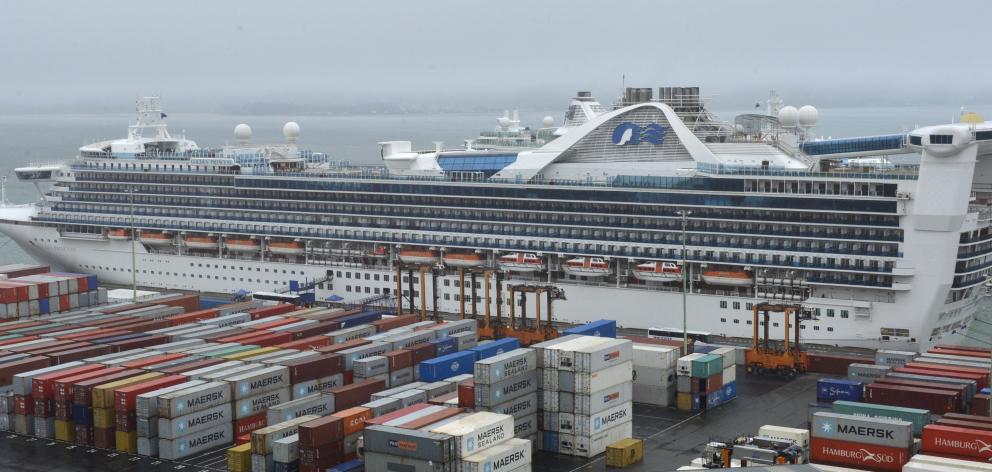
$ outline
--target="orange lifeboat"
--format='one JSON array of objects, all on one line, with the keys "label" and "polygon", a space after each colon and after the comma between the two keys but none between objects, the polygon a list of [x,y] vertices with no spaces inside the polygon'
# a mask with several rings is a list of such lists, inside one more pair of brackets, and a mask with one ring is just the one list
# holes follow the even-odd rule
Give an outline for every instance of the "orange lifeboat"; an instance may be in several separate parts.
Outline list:
[{"label": "orange lifeboat", "polygon": [[268,244],[268,249],[272,254],[281,255],[302,255],[306,249],[302,242],[292,241],[270,241]]},{"label": "orange lifeboat", "polygon": [[107,237],[111,240],[130,240],[130,232],[128,229],[118,228],[113,228],[108,230]]},{"label": "orange lifeboat", "polygon": [[567,260],[563,266],[563,271],[567,274],[575,276],[596,277],[602,277],[608,275],[610,271],[609,263],[602,258],[598,257],[580,257]]},{"label": "orange lifeboat", "polygon": [[516,272],[534,272],[544,270],[544,263],[542,258],[532,253],[522,253],[518,252],[504,255],[499,258],[499,266],[504,270]]},{"label": "orange lifeboat", "polygon": [[388,257],[389,253],[387,246],[376,246],[366,254],[368,257],[379,258],[383,258]]},{"label": "orange lifeboat", "polygon": [[712,285],[741,287],[748,287],[753,285],[754,279],[748,272],[741,270],[708,270],[703,272],[702,277],[703,282]]},{"label": "orange lifeboat", "polygon": [[640,264],[635,267],[633,274],[636,279],[644,281],[657,282],[670,282],[677,281],[682,279],[682,271],[680,267],[673,262],[653,261]]},{"label": "orange lifeboat", "polygon": [[448,252],[444,254],[442,259],[445,265],[452,267],[479,267],[486,264],[486,259],[483,254],[474,252]]},{"label": "orange lifeboat", "polygon": [[203,249],[210,250],[217,249],[219,244],[217,237],[209,236],[184,236],[184,243],[188,248],[197,249]]},{"label": "orange lifeboat", "polygon": [[249,239],[229,239],[231,238],[225,240],[225,246],[229,251],[244,252],[257,252],[260,248],[260,241]]},{"label": "orange lifeboat", "polygon": [[139,241],[144,244],[155,246],[171,244],[173,240],[171,236],[159,231],[141,231],[139,235]]},{"label": "orange lifeboat", "polygon": [[399,258],[403,263],[412,264],[434,264],[438,258],[438,253],[435,251],[424,249],[404,249],[399,252]]}]

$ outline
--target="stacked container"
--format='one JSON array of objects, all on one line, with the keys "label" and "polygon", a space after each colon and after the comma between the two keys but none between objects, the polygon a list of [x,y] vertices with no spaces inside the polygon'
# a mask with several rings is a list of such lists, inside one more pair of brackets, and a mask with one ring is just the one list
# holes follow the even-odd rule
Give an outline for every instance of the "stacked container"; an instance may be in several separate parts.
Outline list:
[{"label": "stacked container", "polygon": [[907,421],[859,416],[834,413],[821,412],[815,414],[811,431],[810,456],[812,462],[845,467],[852,466],[863,470],[884,471],[901,471],[902,467],[913,453],[913,424]]},{"label": "stacked container", "polygon": [[[521,348],[475,362],[474,377],[471,387],[473,399],[472,406],[478,411],[487,411],[514,416],[514,429],[513,433],[515,437],[528,439],[536,443],[538,403],[538,364],[536,350]],[[455,384],[445,382],[442,389]]]},{"label": "stacked container", "polygon": [[232,390],[230,382],[220,381],[213,381],[185,389],[170,392],[160,396],[157,401],[158,417],[159,456],[166,459],[179,459],[201,451],[234,443],[232,416]]},{"label": "stacked container", "polygon": [[[251,433],[251,468],[253,472],[272,472],[275,468],[275,447],[277,441],[297,436],[301,425],[320,418],[314,415],[305,415],[290,420],[276,423],[257,430]],[[286,445],[289,449],[288,451],[280,447],[280,462],[287,465],[287,460],[292,458],[292,441],[288,440]],[[299,448],[297,444],[297,457]]]},{"label": "stacked container", "polygon": [[666,346],[639,344],[635,343],[633,347],[633,402],[660,406],[670,406],[674,403],[676,394],[675,381],[676,376],[675,369],[679,352],[678,348]]},{"label": "stacked container", "polygon": [[[705,354],[695,353],[679,358],[676,364],[677,375],[676,379],[677,387],[677,406],[680,410],[691,411],[715,407],[731,399],[736,397],[736,382],[728,383],[728,393],[724,393],[723,375],[724,371],[724,357],[716,354]],[[731,368],[727,374],[734,375],[735,371]]]}]

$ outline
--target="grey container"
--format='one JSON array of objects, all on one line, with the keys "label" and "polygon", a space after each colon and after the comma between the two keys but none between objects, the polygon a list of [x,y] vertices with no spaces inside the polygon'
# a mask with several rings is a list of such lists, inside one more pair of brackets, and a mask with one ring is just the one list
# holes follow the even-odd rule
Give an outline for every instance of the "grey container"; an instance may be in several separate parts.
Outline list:
[{"label": "grey container", "polygon": [[252,452],[254,453],[267,455],[272,453],[272,448],[275,441],[297,434],[300,425],[319,418],[318,416],[310,415],[306,415],[294,419],[267,426],[252,432],[251,436]]},{"label": "grey container", "polygon": [[288,367],[276,366],[270,366],[259,369],[255,369],[248,371],[229,377],[223,379],[231,384],[232,392],[235,400],[248,397],[256,396],[264,392],[286,388],[291,386],[289,371]]},{"label": "grey container", "polygon": [[911,448],[913,440],[913,424],[908,421],[881,418],[839,414],[830,412],[818,412],[813,415],[813,423],[810,430],[811,437],[906,449]]},{"label": "grey container", "polygon": [[330,389],[344,385],[344,376],[342,372],[331,376],[312,380],[292,385],[293,397],[295,399],[301,398],[329,390]]},{"label": "grey container", "polygon": [[879,365],[884,365],[892,367],[903,367],[907,362],[911,362],[918,354],[914,352],[887,350],[878,350],[875,354],[875,363]]},{"label": "grey container", "polygon": [[514,437],[527,437],[532,435],[538,433],[538,414],[536,413],[527,416],[515,419],[514,424]]},{"label": "grey container", "polygon": [[450,321],[440,325],[437,325],[433,330],[438,338],[455,335],[456,334],[470,333],[474,336],[477,337],[478,324],[476,320],[468,319],[462,320]]},{"label": "grey container", "polygon": [[137,454],[152,457],[158,457],[159,439],[155,437],[143,437],[139,436],[137,440]]},{"label": "grey container", "polygon": [[[566,410],[563,406],[561,411],[566,412],[571,412],[582,415],[591,415],[607,409],[615,407],[633,400],[633,391],[631,382],[625,382],[587,395],[581,394],[571,394],[572,402],[571,409]],[[562,395],[568,394],[563,392]]]},{"label": "grey container", "polygon": [[232,399],[229,384],[225,382],[210,382],[198,386],[173,392],[160,396],[158,400],[158,417],[163,418],[173,418],[222,404],[230,403]]},{"label": "grey container", "polygon": [[762,464],[774,464],[774,462],[779,453],[772,449],[762,448],[758,446],[750,445],[733,445],[733,457],[748,460],[751,462]]},{"label": "grey container", "polygon": [[658,406],[670,406],[674,405],[675,397],[677,393],[673,386],[661,387],[634,383],[632,386],[632,398],[633,402]]},{"label": "grey container", "polygon": [[250,455],[251,465],[251,472],[275,472],[275,466],[274,455],[272,454],[262,455],[253,453]]},{"label": "grey container", "polygon": [[162,438],[159,442],[159,457],[163,459],[176,460],[204,451],[227,445],[233,444],[234,440],[232,429],[233,423],[226,423],[210,429],[172,440]]},{"label": "grey container", "polygon": [[158,417],[140,417],[136,419],[136,429],[138,437],[154,438],[158,436]]},{"label": "grey container", "polygon": [[458,462],[444,463],[439,463],[432,461],[421,459],[381,453],[367,453],[364,457],[364,470],[371,471],[391,471],[414,472],[458,472]]},{"label": "grey container", "polygon": [[391,386],[396,386],[411,383],[414,379],[414,367],[408,367],[390,372],[387,377],[388,377],[387,385]]},{"label": "grey container", "polygon": [[362,359],[374,356],[380,356],[389,351],[390,347],[390,343],[374,342],[373,343],[339,351],[339,354],[344,358],[345,370],[353,370],[355,360]]},{"label": "grey container", "polygon": [[458,351],[463,351],[471,348],[477,346],[478,342],[476,332],[461,332],[449,336],[456,340],[457,348]]},{"label": "grey container", "polygon": [[395,398],[381,398],[362,405],[361,406],[368,408],[372,411],[373,417],[381,416],[403,408],[403,404],[402,400]]},{"label": "grey container", "polygon": [[257,396],[240,399],[235,401],[234,406],[234,411],[235,419],[242,419],[266,411],[269,407],[283,403],[291,400],[292,392],[288,387],[284,389],[276,390],[263,393]]},{"label": "grey container", "polygon": [[474,380],[476,384],[493,384],[508,378],[527,373],[537,369],[537,353],[533,349],[521,348],[475,362],[474,370]]},{"label": "grey container", "polygon": [[417,389],[413,389],[411,390],[406,390],[393,395],[392,398],[395,398],[401,401],[404,408],[415,404],[427,402],[427,397],[424,391]]},{"label": "grey container", "polygon": [[676,376],[676,391],[682,393],[691,393],[692,383],[692,378],[688,376]]},{"label": "grey container", "polygon": [[597,372],[619,364],[633,360],[633,343],[625,339],[619,339],[595,337],[590,336],[573,342],[559,352],[559,369],[585,373]]},{"label": "grey container", "polygon": [[271,425],[308,415],[322,416],[326,416],[334,412],[334,396],[326,394],[317,394],[297,399],[270,407],[267,412],[267,424]]},{"label": "grey container", "polygon": [[424,382],[414,382],[385,390],[372,394],[371,397],[372,400],[376,400],[384,398],[389,398],[398,393],[408,390],[414,389],[418,389],[427,384]]},{"label": "grey container", "polygon": [[191,379],[198,379],[203,375],[215,372],[224,371],[244,365],[244,363],[239,361],[229,361],[223,363],[183,372],[179,375],[183,375]]},{"label": "grey container", "polygon": [[426,393],[428,401],[440,396],[457,391],[457,383],[442,381],[433,382],[428,384],[423,384],[423,382],[416,382],[422,384],[416,387],[420,390],[422,390]]},{"label": "grey container", "polygon": [[953,366],[970,367],[984,369],[989,369],[991,364],[987,361],[981,362],[981,360],[977,361],[949,359],[929,357],[925,355],[916,358],[914,361],[923,363]]},{"label": "grey container", "polygon": [[325,334],[327,337],[331,338],[332,344],[342,344],[348,341],[367,337],[376,333],[376,328],[372,325],[360,325],[335,331]]},{"label": "grey container", "polygon": [[289,463],[299,459],[299,436],[298,433],[277,440],[273,443],[272,452],[273,460],[277,462]]},{"label": "grey container", "polygon": [[138,395],[135,400],[135,413],[138,418],[158,417],[158,398],[164,395],[202,385],[207,382],[203,380],[193,380]]},{"label": "grey container", "polygon": [[540,413],[542,421],[542,431],[552,431],[557,432],[559,428],[559,423],[560,413],[556,412],[546,411],[546,410]]},{"label": "grey container", "polygon": [[495,384],[475,384],[474,388],[475,400],[475,404],[477,408],[487,407],[506,402],[519,397],[536,392],[538,388],[538,380],[537,371],[532,370],[524,374],[509,378]]},{"label": "grey container", "polygon": [[887,366],[883,366],[871,364],[853,363],[848,366],[848,377],[850,380],[861,381],[871,381],[883,377],[890,372],[891,368]]},{"label": "grey container", "polygon": [[924,381],[955,385],[965,385],[965,392],[968,400],[972,399],[977,392],[977,385],[974,380],[970,380],[955,378],[943,377],[935,375],[910,374],[906,373],[895,372],[885,376],[893,378],[909,380]]},{"label": "grey container", "polygon": [[192,434],[215,427],[224,423],[230,423],[233,421],[231,408],[231,403],[225,403],[217,406],[172,419],[168,418],[159,418],[158,424],[157,433],[160,438],[173,439]]},{"label": "grey container", "polygon": [[406,349],[414,345],[427,343],[436,339],[436,332],[429,330],[423,330],[406,333],[402,333],[398,335],[387,338],[385,342],[388,342],[391,346],[391,350]]},{"label": "grey container", "polygon": [[81,366],[85,363],[81,361],[75,361],[67,363],[15,374],[13,378],[13,394],[18,395],[32,395],[32,386],[33,378],[39,376]]},{"label": "grey container", "polygon": [[493,406],[487,410],[497,413],[510,415],[517,419],[535,414],[538,410],[538,402],[536,392]]},{"label": "grey container", "polygon": [[[450,435],[434,433],[418,430],[413,430],[389,426],[372,425],[364,428],[364,449],[368,452],[379,453],[443,463],[452,462],[456,457],[457,440]],[[385,468],[373,468],[368,464],[369,470],[389,470]]]},{"label": "grey container", "polygon": [[353,364],[353,369],[355,377],[363,378],[367,378],[379,375],[387,374],[389,372],[388,365],[388,360],[386,357],[377,355],[355,360]]},{"label": "grey container", "polygon": [[227,369],[212,372],[200,375],[199,378],[211,381],[226,381],[227,378],[242,374],[244,373],[253,374],[264,366],[260,364],[246,364],[242,363],[242,365]]}]

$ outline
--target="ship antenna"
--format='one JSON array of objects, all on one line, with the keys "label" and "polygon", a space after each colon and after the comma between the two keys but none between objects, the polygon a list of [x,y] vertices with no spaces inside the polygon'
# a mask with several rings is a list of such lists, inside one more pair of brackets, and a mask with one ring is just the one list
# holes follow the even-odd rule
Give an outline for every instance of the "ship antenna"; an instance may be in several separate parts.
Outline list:
[{"label": "ship antenna", "polygon": [[8,203],[6,197],[6,186],[7,176],[5,175],[0,178],[0,206],[7,206]]}]

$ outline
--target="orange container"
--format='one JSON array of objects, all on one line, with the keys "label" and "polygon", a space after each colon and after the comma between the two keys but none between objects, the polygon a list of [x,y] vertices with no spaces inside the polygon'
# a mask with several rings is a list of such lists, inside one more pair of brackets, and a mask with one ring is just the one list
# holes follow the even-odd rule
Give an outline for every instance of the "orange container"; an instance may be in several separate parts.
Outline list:
[{"label": "orange container", "polygon": [[346,436],[355,433],[364,429],[365,422],[373,417],[371,409],[363,407],[354,407],[348,409],[336,412],[331,415],[342,419],[343,423],[343,434]]}]

